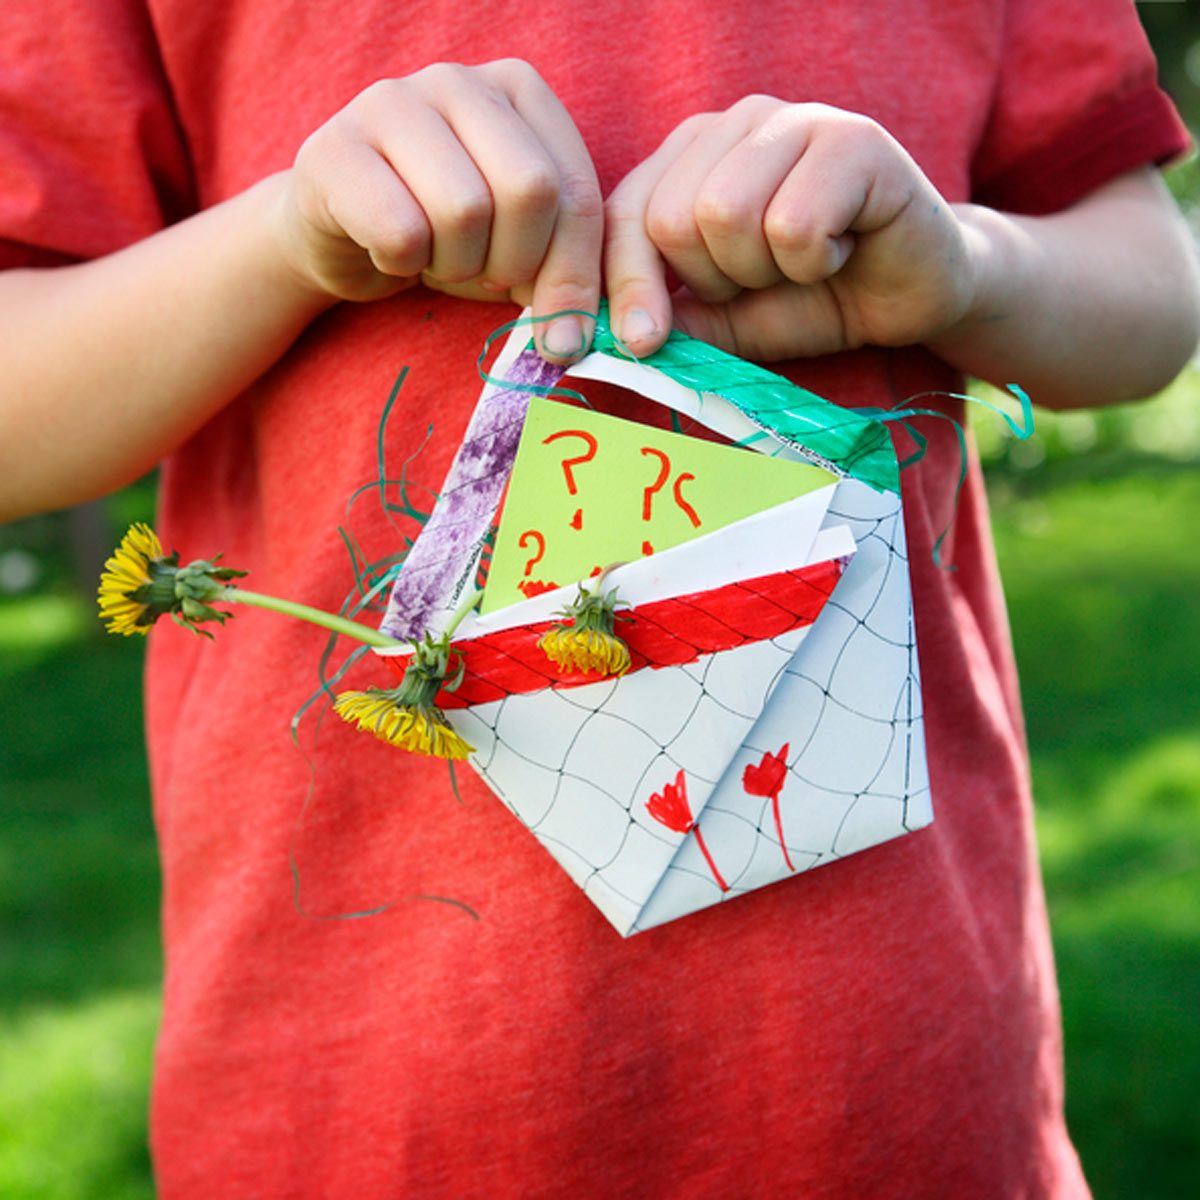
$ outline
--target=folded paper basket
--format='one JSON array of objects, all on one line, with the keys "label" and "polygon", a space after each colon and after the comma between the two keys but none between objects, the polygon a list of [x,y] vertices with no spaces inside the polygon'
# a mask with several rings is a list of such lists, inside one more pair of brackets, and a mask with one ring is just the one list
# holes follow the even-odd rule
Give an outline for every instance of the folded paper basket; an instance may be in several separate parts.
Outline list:
[{"label": "folded paper basket", "polygon": [[[470,764],[623,936],[644,930],[923,827],[933,820],[924,745],[920,684],[896,457],[881,423],[827,402],[775,375],[676,333],[657,354],[635,363],[621,353],[600,314],[593,352],[570,373],[636,390],[745,448],[822,467],[830,483],[680,544],[614,568],[604,580],[621,597],[619,628],[633,665],[620,677],[559,673],[536,645],[577,591],[574,583],[463,621],[451,642],[463,665],[462,683],[438,696],[450,722],[475,748]],[[528,328],[517,328],[494,367],[434,512],[397,577],[382,630],[403,640],[441,631],[471,585],[513,465],[530,397],[545,395],[563,372],[541,361],[528,344]],[[401,675],[409,656],[377,650]]]}]

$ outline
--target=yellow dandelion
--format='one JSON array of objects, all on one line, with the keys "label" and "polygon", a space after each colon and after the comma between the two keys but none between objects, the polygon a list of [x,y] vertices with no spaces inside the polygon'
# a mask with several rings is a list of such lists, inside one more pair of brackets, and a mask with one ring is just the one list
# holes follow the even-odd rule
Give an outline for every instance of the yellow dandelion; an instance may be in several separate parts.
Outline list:
[{"label": "yellow dandelion", "polygon": [[561,670],[619,676],[628,671],[631,664],[628,648],[623,640],[614,634],[595,629],[579,628],[572,626],[555,626],[539,639],[538,646]]},{"label": "yellow dandelion", "polygon": [[165,561],[161,543],[152,529],[144,524],[135,524],[128,531],[111,557],[107,560],[98,591],[98,603],[101,617],[109,631],[127,636],[135,634],[146,635],[158,616],[151,603],[151,593],[160,574],[155,567]]},{"label": "yellow dandelion", "polygon": [[370,688],[363,692],[349,692],[339,695],[334,705],[335,710],[344,720],[392,745],[412,752],[453,760],[465,759],[475,749],[448,722],[442,710],[434,704],[419,705],[402,701],[403,682],[399,688],[389,690]]},{"label": "yellow dandelion", "polygon": [[617,594],[615,589],[606,593],[600,591],[602,575],[591,592],[581,585],[578,596],[561,614],[564,620],[541,636],[537,644],[544,654],[563,671],[574,671],[619,677],[629,670],[631,662],[628,646],[615,632]]},{"label": "yellow dandelion", "polygon": [[436,699],[441,689],[453,690],[461,682],[464,668],[461,659],[455,679],[449,679],[453,654],[450,648],[451,629],[436,640],[428,635],[413,644],[413,654],[400,685],[393,689],[368,688],[366,692],[347,692],[338,696],[333,708],[343,719],[391,744],[413,752],[449,759],[464,759],[475,750],[448,722]]},{"label": "yellow dandelion", "polygon": [[[404,644],[379,631],[303,603],[249,591],[230,582],[245,576],[248,572],[221,565],[221,554],[180,567],[178,551],[164,554],[160,540],[148,525],[136,524],[130,528],[106,565],[98,591],[99,614],[111,633],[145,635],[159,618],[169,614],[176,622],[202,636],[213,636],[199,626],[202,622],[223,624],[234,614],[213,608],[216,603],[240,603],[295,618],[378,647],[398,648]],[[445,649],[438,644],[432,650]]]},{"label": "yellow dandelion", "polygon": [[[202,622],[224,622],[231,615],[211,607],[213,601],[234,599],[228,582],[247,573],[219,565],[220,554],[210,561],[198,560],[180,568],[178,551],[165,555],[160,541],[149,525],[133,524],[109,560],[101,577],[98,595],[100,615],[110,633],[145,635],[160,617],[168,614],[179,623],[208,638],[211,634],[196,627]],[[256,602],[277,607],[284,603],[243,593],[243,602]]]}]

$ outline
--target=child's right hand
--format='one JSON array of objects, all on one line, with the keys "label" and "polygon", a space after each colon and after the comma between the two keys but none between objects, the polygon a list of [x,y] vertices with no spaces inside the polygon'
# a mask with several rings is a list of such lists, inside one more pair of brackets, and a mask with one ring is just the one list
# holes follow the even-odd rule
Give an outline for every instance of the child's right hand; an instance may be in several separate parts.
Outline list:
[{"label": "child's right hand", "polygon": [[[298,153],[278,210],[284,258],[304,283],[334,300],[371,300],[392,295],[419,282],[462,297],[532,303],[535,316],[571,309],[597,311],[604,212],[598,183],[589,154],[568,113],[534,69],[519,60],[506,60],[473,67],[439,63],[405,78],[380,81],[365,90],[308,138]],[[548,357],[573,361],[590,342],[591,322],[564,316],[538,329],[539,346]]]}]

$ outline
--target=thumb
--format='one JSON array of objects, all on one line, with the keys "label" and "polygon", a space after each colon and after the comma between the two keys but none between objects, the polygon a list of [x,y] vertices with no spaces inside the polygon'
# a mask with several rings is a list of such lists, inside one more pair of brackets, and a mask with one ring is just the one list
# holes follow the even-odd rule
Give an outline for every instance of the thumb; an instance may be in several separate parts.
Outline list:
[{"label": "thumb", "polygon": [[685,291],[676,292],[672,298],[676,327],[695,337],[748,360],[765,363],[830,354],[849,349],[842,314],[834,292],[828,284],[801,285],[784,282],[762,290],[742,292],[728,302],[716,305],[704,303]]}]

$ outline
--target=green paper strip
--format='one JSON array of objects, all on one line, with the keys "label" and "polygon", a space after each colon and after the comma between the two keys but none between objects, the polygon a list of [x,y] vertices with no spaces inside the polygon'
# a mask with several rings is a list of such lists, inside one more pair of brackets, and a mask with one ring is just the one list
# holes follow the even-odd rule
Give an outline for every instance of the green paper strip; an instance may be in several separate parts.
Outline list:
[{"label": "green paper strip", "polygon": [[[796,449],[835,472],[858,479],[879,491],[899,492],[899,469],[891,439],[883,424],[855,410],[842,408],[774,373],[674,330],[662,348],[638,361],[695,391],[723,396],[752,421]],[[607,305],[600,305],[592,348],[615,358],[634,359],[609,328]]]}]

